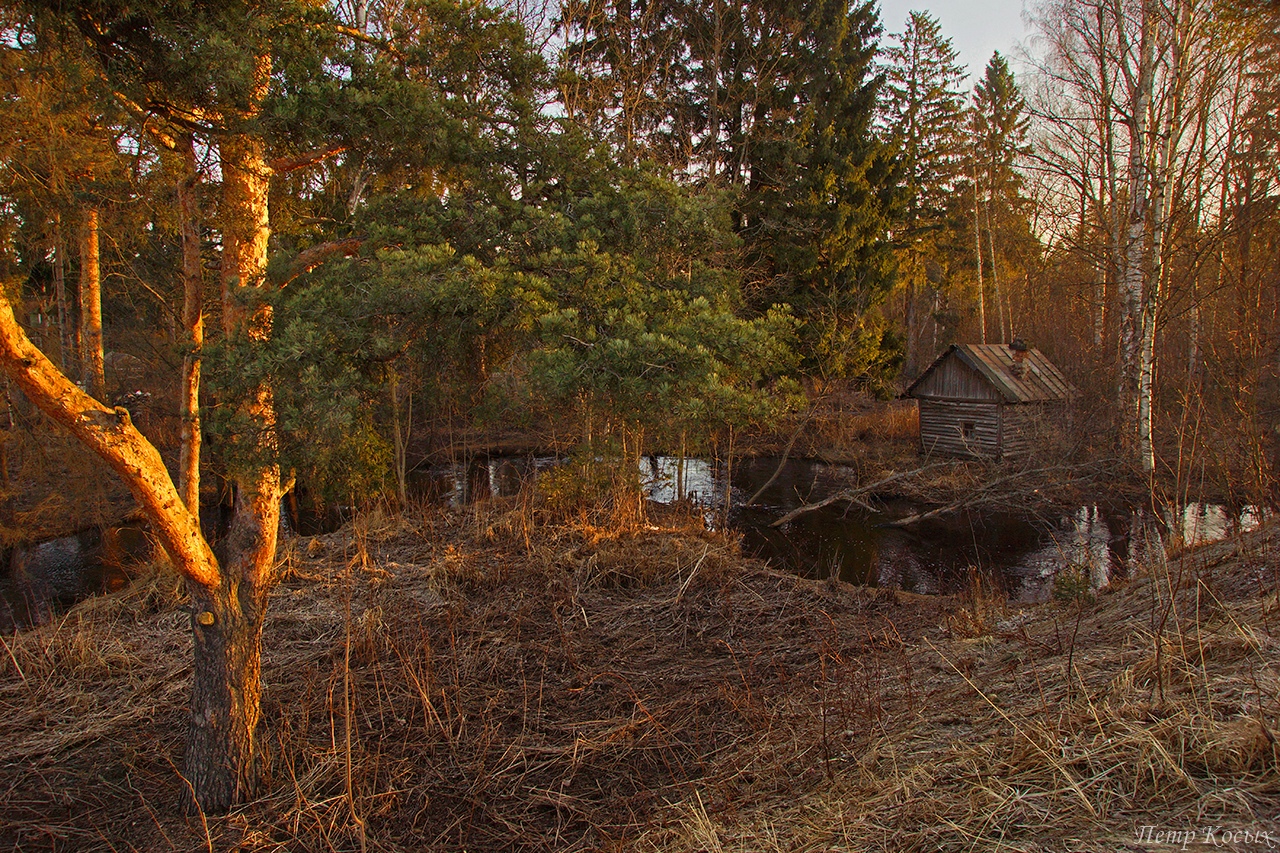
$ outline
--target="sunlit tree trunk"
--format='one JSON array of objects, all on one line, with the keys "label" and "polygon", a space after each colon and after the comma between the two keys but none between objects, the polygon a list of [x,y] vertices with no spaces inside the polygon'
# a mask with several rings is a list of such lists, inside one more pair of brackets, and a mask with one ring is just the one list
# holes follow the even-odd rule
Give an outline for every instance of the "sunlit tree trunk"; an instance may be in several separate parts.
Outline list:
[{"label": "sunlit tree trunk", "polygon": [[987,344],[985,306],[984,263],[981,241],[980,193],[978,181],[978,175],[975,158],[973,172],[974,217],[973,221],[977,285],[978,314],[980,330],[980,343]]},{"label": "sunlit tree trunk", "polygon": [[194,138],[188,135],[181,142],[179,153],[182,166],[176,183],[178,214],[180,219],[182,250],[182,276],[184,296],[182,327],[186,337],[181,384],[179,490],[189,511],[199,517],[200,463],[202,435],[199,402],[201,375],[201,352],[204,337],[203,318],[203,276],[200,244],[198,202],[196,196],[199,175],[197,167]]},{"label": "sunlit tree trunk", "polygon": [[[282,489],[276,452],[274,394],[266,383],[251,390],[241,410],[253,427],[252,434],[237,437],[247,463],[234,477],[235,492],[233,518],[225,543],[222,582],[213,586],[188,585],[193,599],[195,650],[191,729],[184,769],[203,809],[225,810],[254,796],[262,768],[257,732],[260,716],[261,635],[268,594],[273,582]],[[270,307],[248,297],[251,290],[264,288],[269,231],[268,200],[270,172],[261,138],[235,132],[220,140],[220,155],[223,189],[220,211],[222,238],[223,314],[229,336],[250,347],[261,347],[270,340],[272,320]],[[267,94],[271,68],[269,57],[260,57],[251,105],[256,109]],[[256,112],[237,118],[252,121]]]},{"label": "sunlit tree trunk", "polygon": [[989,196],[986,213],[988,244],[991,260],[991,274],[993,290],[997,311],[997,343],[1003,343],[1009,340],[1009,336],[1005,298],[1002,293],[999,276],[996,251],[996,243],[991,218],[992,201]]},{"label": "sunlit tree trunk", "polygon": [[80,234],[80,288],[79,292],[81,339],[81,361],[85,380],[92,394],[100,400],[106,400],[100,261],[99,212],[96,207],[89,207],[86,211]]}]

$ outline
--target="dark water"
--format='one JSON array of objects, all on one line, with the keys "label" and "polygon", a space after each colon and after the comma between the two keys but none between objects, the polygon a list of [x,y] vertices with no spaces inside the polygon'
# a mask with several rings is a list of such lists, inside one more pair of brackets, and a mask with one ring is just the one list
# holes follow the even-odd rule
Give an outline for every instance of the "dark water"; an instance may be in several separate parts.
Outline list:
[{"label": "dark water", "polygon": [[[778,530],[769,524],[791,509],[821,499],[856,482],[853,469],[809,461],[790,460],[752,508],[744,506],[777,469],[776,459],[739,460],[727,481],[725,470],[710,460],[655,457],[640,463],[651,499],[664,504],[684,498],[703,508],[708,526],[722,524],[727,497],[730,524],[743,533],[746,551],[805,577],[824,578],[834,575],[848,582],[925,593],[951,593],[965,588],[975,570],[1000,586],[1014,602],[1042,602],[1053,596],[1055,580],[1066,570],[1096,589],[1130,574],[1138,563],[1149,563],[1171,545],[1193,545],[1217,540],[1257,527],[1269,514],[1255,507],[1196,503],[1159,509],[1091,504],[1052,518],[1024,514],[967,512],[895,529],[884,523],[927,509],[906,501],[877,501],[869,507],[836,505],[801,516]],[[19,547],[23,572],[15,572],[15,552],[6,552],[0,560],[0,632],[47,621],[53,613],[87,596],[113,589],[128,581],[127,563],[146,560],[152,546],[142,526],[128,526]],[[457,505],[515,494],[540,472],[560,463],[555,456],[477,458],[466,464],[416,473],[410,487],[416,497]],[[299,531],[305,534],[334,529],[350,516],[339,511],[335,516],[299,521]]]},{"label": "dark water", "polygon": [[[964,512],[899,528],[884,527],[884,523],[927,509],[907,501],[874,502],[871,508],[837,505],[801,516],[778,530],[768,525],[789,510],[827,496],[856,482],[851,468],[801,460],[791,460],[752,508],[743,505],[776,472],[777,459],[739,460],[728,484],[723,469],[707,459],[685,459],[682,473],[676,458],[658,457],[640,463],[652,499],[662,504],[687,497],[706,509],[708,524],[720,523],[728,491],[731,524],[743,533],[747,552],[807,577],[824,578],[834,574],[851,583],[896,588],[919,593],[953,593],[966,587],[974,570],[1001,586],[1012,601],[1031,603],[1050,599],[1056,579],[1065,569],[1097,590],[1132,573],[1136,564],[1149,562],[1170,545],[1203,544],[1258,527],[1268,513],[1255,507],[1196,503],[1159,509],[1091,504],[1051,518],[1027,514]],[[429,483],[439,499],[459,504],[492,496],[514,495],[536,473],[558,463],[554,457],[497,457],[474,461],[466,467],[437,469],[420,482]]]},{"label": "dark water", "polygon": [[125,524],[102,529],[93,528],[71,536],[20,545],[5,550],[0,558],[0,633],[47,623],[60,611],[87,597],[120,588],[129,582],[129,570],[150,558],[154,546],[142,524]]}]

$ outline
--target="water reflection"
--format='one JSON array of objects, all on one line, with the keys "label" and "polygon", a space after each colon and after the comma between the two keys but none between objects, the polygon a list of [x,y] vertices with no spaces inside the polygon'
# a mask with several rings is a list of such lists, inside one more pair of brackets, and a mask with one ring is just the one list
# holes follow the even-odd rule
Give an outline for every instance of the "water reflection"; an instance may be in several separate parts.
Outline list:
[{"label": "water reflection", "polygon": [[[686,499],[706,508],[708,523],[719,523],[728,493],[731,523],[742,531],[747,551],[807,577],[822,578],[835,575],[851,583],[889,587],[920,593],[946,593],[961,590],[975,568],[1003,587],[1012,601],[1029,603],[1049,600],[1055,580],[1065,568],[1084,576],[1096,590],[1164,558],[1167,548],[1202,544],[1254,529],[1268,517],[1266,509],[1195,503],[1153,511],[1148,508],[1089,504],[1055,519],[1006,513],[962,513],[901,528],[884,527],[886,522],[921,510],[907,501],[879,501],[874,505],[836,505],[801,516],[778,530],[769,525],[786,511],[821,499],[858,481],[854,469],[808,461],[790,461],[779,470],[777,459],[741,460],[726,483],[724,468],[711,459],[647,457],[639,461],[641,477],[651,499],[661,504]],[[436,469],[418,480],[419,495],[428,484],[432,493],[455,505],[496,496],[513,495],[538,472],[560,463],[556,456],[481,458],[467,464]],[[744,506],[759,491],[757,505]]]}]

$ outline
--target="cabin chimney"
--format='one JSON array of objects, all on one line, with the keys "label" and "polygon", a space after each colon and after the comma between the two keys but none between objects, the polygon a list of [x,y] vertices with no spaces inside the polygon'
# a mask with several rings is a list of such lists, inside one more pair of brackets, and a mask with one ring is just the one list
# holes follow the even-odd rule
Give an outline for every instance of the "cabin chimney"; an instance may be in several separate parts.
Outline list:
[{"label": "cabin chimney", "polygon": [[1015,338],[1013,342],[1009,345],[1012,355],[1013,362],[1010,369],[1015,377],[1021,378],[1025,369],[1024,362],[1027,356],[1028,350],[1027,344],[1020,338]]}]

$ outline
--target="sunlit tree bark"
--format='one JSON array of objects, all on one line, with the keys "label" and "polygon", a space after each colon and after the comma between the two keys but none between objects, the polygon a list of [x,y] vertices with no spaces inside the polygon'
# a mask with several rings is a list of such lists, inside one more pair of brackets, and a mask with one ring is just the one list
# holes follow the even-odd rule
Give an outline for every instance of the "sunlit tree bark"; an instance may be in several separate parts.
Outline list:
[{"label": "sunlit tree bark", "polygon": [[102,303],[100,257],[99,210],[90,205],[85,211],[80,233],[80,278],[79,289],[81,344],[81,362],[85,380],[92,394],[101,401],[106,399],[104,347],[102,320]]}]

